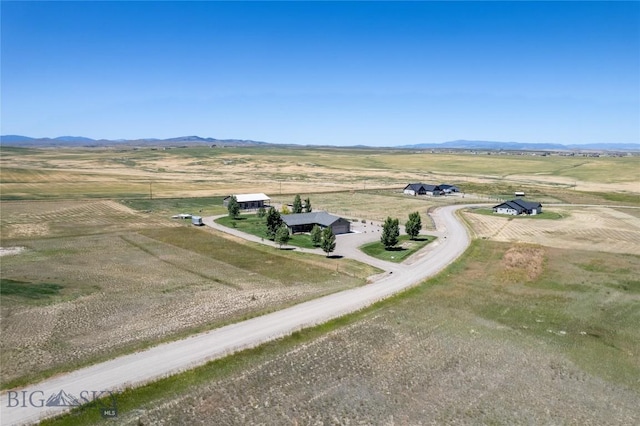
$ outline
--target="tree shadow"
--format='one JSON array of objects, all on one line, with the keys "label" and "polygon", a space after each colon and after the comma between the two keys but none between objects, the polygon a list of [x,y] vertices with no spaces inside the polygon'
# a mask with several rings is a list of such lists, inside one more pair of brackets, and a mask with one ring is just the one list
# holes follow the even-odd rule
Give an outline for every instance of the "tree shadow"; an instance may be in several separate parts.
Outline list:
[{"label": "tree shadow", "polygon": [[429,237],[425,236],[419,236],[413,239],[408,240],[411,241],[419,241],[417,242],[428,241],[429,239]]},{"label": "tree shadow", "polygon": [[393,247],[385,248],[386,251],[392,251],[397,252],[401,251],[405,251],[408,249],[401,247],[395,246]]},{"label": "tree shadow", "polygon": [[329,255],[325,257],[328,257],[326,258],[333,259],[341,259],[344,257],[341,255]]}]

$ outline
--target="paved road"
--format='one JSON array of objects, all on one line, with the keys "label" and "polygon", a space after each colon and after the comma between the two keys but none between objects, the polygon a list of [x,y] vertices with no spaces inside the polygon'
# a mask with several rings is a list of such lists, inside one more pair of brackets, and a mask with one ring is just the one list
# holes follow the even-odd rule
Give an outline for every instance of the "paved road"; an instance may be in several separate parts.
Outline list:
[{"label": "paved road", "polygon": [[402,266],[385,262],[389,268],[374,283],[326,296],[265,315],[176,341],[159,345],[152,348],[58,376],[10,393],[4,392],[0,398],[1,425],[28,424],[65,411],[69,407],[41,407],[50,396],[61,391],[79,398],[92,395],[91,391],[118,390],[139,385],[204,364],[208,361],[287,335],[297,330],[319,324],[362,308],[418,283],[440,271],[462,254],[470,242],[466,228],[456,219],[454,211],[466,206],[449,206],[438,209],[433,215],[440,238],[415,255],[410,263]]}]

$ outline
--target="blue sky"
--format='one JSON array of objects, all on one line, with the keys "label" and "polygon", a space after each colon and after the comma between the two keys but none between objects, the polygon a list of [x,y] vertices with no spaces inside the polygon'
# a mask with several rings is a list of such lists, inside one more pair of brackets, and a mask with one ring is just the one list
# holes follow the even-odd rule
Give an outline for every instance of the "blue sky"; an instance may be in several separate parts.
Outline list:
[{"label": "blue sky", "polygon": [[1,133],[45,137],[72,135],[111,139],[195,135],[206,137],[250,139],[278,143],[388,146],[462,139],[557,143],[640,142],[640,2],[100,2],[1,2]]}]

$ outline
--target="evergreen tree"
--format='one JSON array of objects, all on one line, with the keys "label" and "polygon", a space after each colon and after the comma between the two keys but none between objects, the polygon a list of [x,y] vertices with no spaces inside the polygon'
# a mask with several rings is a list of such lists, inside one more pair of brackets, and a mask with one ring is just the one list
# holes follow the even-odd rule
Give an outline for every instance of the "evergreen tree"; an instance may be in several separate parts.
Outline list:
[{"label": "evergreen tree", "polygon": [[257,213],[257,217],[260,218],[264,218],[266,214],[266,210],[265,210],[264,206],[262,206],[258,209]]},{"label": "evergreen tree", "polygon": [[308,213],[312,212],[312,208],[310,200],[310,198],[306,198],[305,201],[305,203],[304,212]]},{"label": "evergreen tree", "polygon": [[232,194],[228,203],[228,212],[230,217],[233,218],[237,218],[240,212],[240,206],[238,202],[237,203],[237,198],[233,195]]},{"label": "evergreen tree", "polygon": [[266,219],[267,235],[269,239],[274,239],[277,231],[283,223],[282,219],[279,212],[272,206],[268,211],[266,215]]},{"label": "evergreen tree", "polygon": [[332,231],[331,227],[326,227],[322,232],[322,238],[321,247],[324,252],[328,255],[335,250],[336,245],[335,236]]},{"label": "evergreen tree", "polygon": [[415,239],[419,234],[422,227],[421,220],[419,212],[414,212],[409,214],[409,219],[405,225],[405,232],[409,235],[411,239]]},{"label": "evergreen tree", "polygon": [[275,241],[282,249],[282,246],[287,244],[291,237],[289,231],[288,227],[283,223],[278,229],[275,235]]},{"label": "evergreen tree", "polygon": [[293,206],[293,210],[292,212],[293,214],[302,213],[302,202],[301,198],[299,194],[297,194],[294,199]]},{"label": "evergreen tree", "polygon": [[314,225],[310,233],[312,242],[315,247],[317,247],[321,245],[322,237],[322,231],[321,229],[318,225]]},{"label": "evergreen tree", "polygon": [[385,248],[387,250],[394,246],[398,244],[399,230],[399,220],[388,217],[385,221],[383,228],[381,237],[381,241]]}]

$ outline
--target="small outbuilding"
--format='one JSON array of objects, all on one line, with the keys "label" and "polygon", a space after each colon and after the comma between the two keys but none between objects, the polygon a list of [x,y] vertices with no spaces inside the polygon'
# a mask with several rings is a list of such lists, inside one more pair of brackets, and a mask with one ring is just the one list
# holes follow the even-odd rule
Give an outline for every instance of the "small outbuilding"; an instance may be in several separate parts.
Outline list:
[{"label": "small outbuilding", "polygon": [[255,209],[259,209],[260,207],[264,207],[269,204],[270,198],[266,194],[262,193],[257,193],[253,194],[236,194],[225,197],[223,201],[223,204],[226,208],[232,196],[235,196],[241,210]]},{"label": "small outbuilding", "polygon": [[500,204],[493,207],[493,211],[498,214],[515,215],[527,214],[528,215],[534,215],[542,213],[542,207],[541,203],[537,202],[533,202],[525,201],[521,199],[515,199],[513,200],[504,202]]},{"label": "small outbuilding", "polygon": [[193,225],[198,226],[202,226],[204,225],[202,219],[202,217],[198,216],[193,216],[191,217],[192,223]]},{"label": "small outbuilding", "polygon": [[454,185],[445,184],[441,184],[437,186],[446,194],[460,192],[460,188]]},{"label": "small outbuilding", "polygon": [[321,211],[318,212],[302,213],[286,215],[282,215],[282,220],[290,230],[291,233],[297,233],[310,232],[316,224],[323,229],[327,227],[331,228],[334,235],[343,234],[351,232],[350,227],[350,222],[343,218],[329,214],[329,213]]}]

